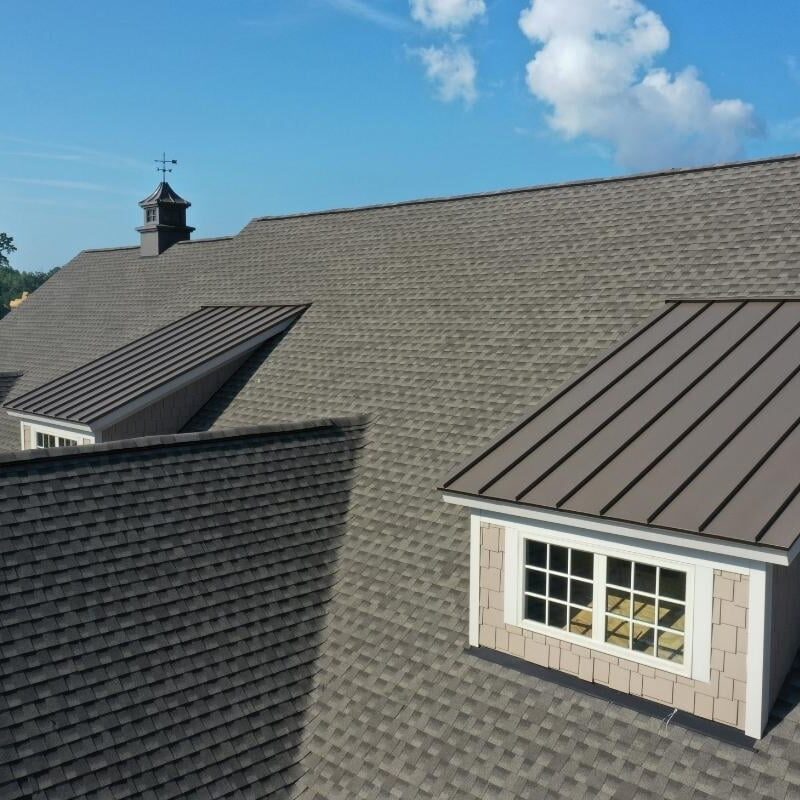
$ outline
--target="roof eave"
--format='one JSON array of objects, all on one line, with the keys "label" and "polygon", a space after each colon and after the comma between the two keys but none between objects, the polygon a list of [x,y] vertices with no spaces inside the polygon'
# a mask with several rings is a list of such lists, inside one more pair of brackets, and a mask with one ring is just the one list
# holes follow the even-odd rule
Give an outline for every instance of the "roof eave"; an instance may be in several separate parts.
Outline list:
[{"label": "roof eave", "polygon": [[511,520],[520,518],[547,523],[564,524],[596,533],[601,533],[629,540],[635,539],[641,544],[660,544],[730,558],[788,566],[800,552],[800,538],[788,550],[729,538],[708,535],[695,532],[639,525],[623,520],[588,515],[464,494],[438,487],[445,502],[496,515]]}]

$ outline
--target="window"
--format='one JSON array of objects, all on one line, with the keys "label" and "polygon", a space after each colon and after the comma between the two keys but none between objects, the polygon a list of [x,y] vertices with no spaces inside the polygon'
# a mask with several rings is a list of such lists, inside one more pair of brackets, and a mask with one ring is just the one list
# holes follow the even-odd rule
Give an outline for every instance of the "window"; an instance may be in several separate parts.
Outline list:
[{"label": "window", "polygon": [[583,636],[591,636],[593,626],[594,556],[589,552],[526,539],[525,544],[524,612],[526,619]]},{"label": "window", "polygon": [[71,446],[78,445],[78,440],[59,436],[52,434],[36,431],[36,449]]},{"label": "window", "polygon": [[682,571],[616,558],[607,558],[604,640],[613,645],[680,664],[684,661],[684,638],[686,623],[686,574]]},{"label": "window", "polygon": [[147,208],[145,211],[145,220],[147,223],[151,222],[155,222],[157,217],[157,212],[155,208]]},{"label": "window", "polygon": [[541,539],[523,538],[521,542],[522,569],[520,621],[531,627],[545,626],[550,634],[574,640],[579,637],[595,648],[611,652],[628,651],[625,657],[658,665],[670,665],[677,671],[682,671],[688,654],[687,571],[646,560],[635,560],[568,546]]}]

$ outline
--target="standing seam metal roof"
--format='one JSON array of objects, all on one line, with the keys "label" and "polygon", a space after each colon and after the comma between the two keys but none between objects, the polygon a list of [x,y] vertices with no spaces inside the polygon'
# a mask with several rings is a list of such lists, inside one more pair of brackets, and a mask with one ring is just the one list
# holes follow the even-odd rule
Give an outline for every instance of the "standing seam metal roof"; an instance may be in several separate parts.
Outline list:
[{"label": "standing seam metal roof", "polygon": [[796,522],[800,508],[800,481],[794,468],[800,458],[800,304],[794,300],[670,301],[663,310],[451,476],[442,488],[457,493],[784,548],[789,548],[800,534]]},{"label": "standing seam metal roof", "polygon": [[307,305],[254,306],[207,306],[10,401],[5,407],[21,412],[83,423],[90,423],[127,404],[149,391],[164,385],[208,361],[264,333],[275,326],[299,316]]}]

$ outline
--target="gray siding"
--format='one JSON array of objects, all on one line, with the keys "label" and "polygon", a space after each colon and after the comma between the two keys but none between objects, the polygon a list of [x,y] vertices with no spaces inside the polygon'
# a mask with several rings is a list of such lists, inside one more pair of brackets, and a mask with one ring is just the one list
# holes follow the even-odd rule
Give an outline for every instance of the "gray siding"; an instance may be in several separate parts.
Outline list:
[{"label": "gray siding", "polygon": [[236,371],[247,358],[247,354],[233,362],[184,387],[101,432],[102,441],[106,442],[143,436],[176,433],[180,431],[183,427]]},{"label": "gray siding", "polygon": [[772,633],[772,649],[770,671],[770,703],[774,702],[791,667],[795,655],[800,647],[800,557],[788,567],[774,567],[773,580]]}]

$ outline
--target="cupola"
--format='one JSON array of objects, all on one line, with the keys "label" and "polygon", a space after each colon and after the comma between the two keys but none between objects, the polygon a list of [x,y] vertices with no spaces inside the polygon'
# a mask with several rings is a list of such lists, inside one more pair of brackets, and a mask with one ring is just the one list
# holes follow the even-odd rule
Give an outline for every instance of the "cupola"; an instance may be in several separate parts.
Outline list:
[{"label": "cupola", "polygon": [[138,204],[144,211],[144,224],[136,229],[141,235],[140,255],[144,257],[159,255],[177,242],[189,240],[194,228],[186,224],[186,213],[191,203],[178,195],[165,179],[167,172],[172,171],[164,167],[165,163],[178,163],[174,161],[168,162],[163,158],[158,161],[164,162],[161,168],[163,179],[152,193]]}]

